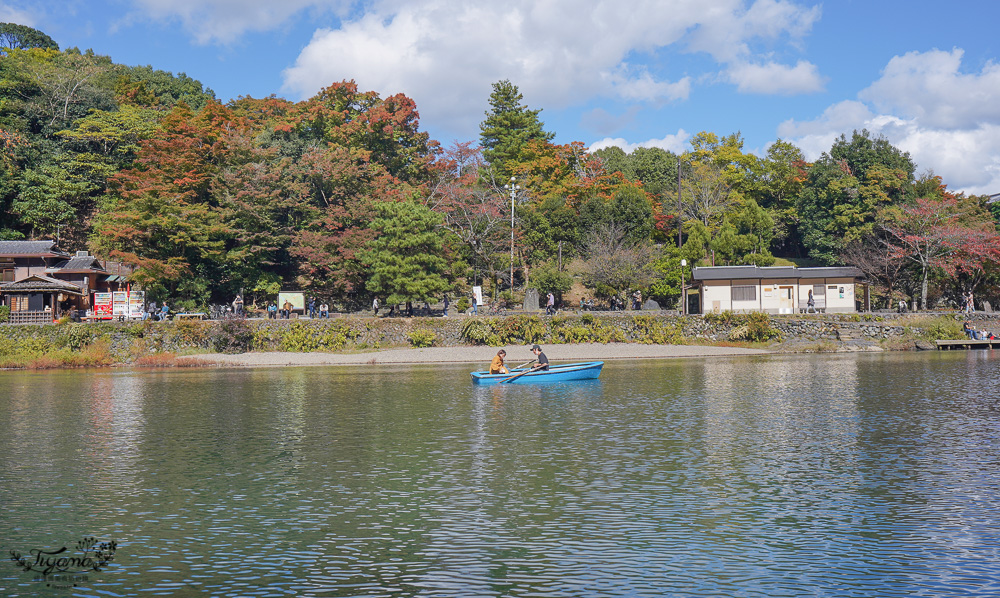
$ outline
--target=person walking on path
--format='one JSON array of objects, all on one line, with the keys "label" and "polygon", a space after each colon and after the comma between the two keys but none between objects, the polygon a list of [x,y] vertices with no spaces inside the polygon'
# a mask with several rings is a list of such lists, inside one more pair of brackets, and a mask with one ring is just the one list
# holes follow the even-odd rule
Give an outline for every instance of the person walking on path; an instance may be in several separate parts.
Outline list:
[{"label": "person walking on path", "polygon": [[446,293],[443,298],[444,309],[443,310],[443,317],[448,317],[448,311],[450,303],[449,297]]},{"label": "person walking on path", "polygon": [[473,293],[471,299],[472,297],[472,307],[473,315],[478,315],[478,306],[476,297],[475,293]]},{"label": "person walking on path", "polygon": [[374,318],[378,316],[379,308],[379,302],[377,297],[374,297],[372,305]]},{"label": "person walking on path", "polygon": [[556,313],[555,306],[555,299],[553,293],[549,292],[547,295],[546,311],[546,315],[553,315]]},{"label": "person walking on path", "polygon": [[808,291],[807,306],[807,313],[815,313],[815,300],[812,289]]}]

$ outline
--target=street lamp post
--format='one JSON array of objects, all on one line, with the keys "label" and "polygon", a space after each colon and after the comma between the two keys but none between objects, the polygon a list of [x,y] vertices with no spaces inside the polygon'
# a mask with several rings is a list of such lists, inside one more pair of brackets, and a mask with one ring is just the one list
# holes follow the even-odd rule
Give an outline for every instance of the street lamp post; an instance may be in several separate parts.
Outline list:
[{"label": "street lamp post", "polygon": [[678,248],[682,248],[682,229],[681,225],[682,215],[682,204],[681,193],[682,189],[681,174],[681,168],[682,162],[680,156],[678,156],[677,165],[677,216],[678,238]]},{"label": "street lamp post", "polygon": [[513,281],[514,247],[514,209],[517,191],[520,190],[520,186],[515,183],[516,179],[512,176],[510,179],[510,183],[504,186],[505,190],[509,191],[511,203],[511,231],[510,254],[510,289],[513,296]]},{"label": "street lamp post", "polygon": [[680,300],[681,304],[680,309],[681,316],[686,315],[686,297],[684,279],[684,269],[687,264],[686,259],[682,259],[680,263],[681,267],[681,283],[680,294],[681,292]]}]

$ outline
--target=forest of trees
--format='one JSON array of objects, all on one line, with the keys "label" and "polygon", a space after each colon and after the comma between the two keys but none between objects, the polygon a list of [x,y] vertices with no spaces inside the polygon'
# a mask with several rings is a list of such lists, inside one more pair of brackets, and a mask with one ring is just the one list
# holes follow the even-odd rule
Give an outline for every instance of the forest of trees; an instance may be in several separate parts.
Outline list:
[{"label": "forest of trees", "polygon": [[996,302],[1000,259],[996,204],[948,191],[945,182],[930,172],[920,173],[908,154],[866,131],[845,132],[816,162],[808,163],[796,146],[778,139],[760,156],[745,151],[741,134],[698,133],[682,156],[656,148],[588,150],[581,142],[559,145],[511,81],[495,82],[478,139],[443,147],[419,129],[417,105],[403,94],[381,97],[349,81],[335,82],[306,101],[242,97],[224,104],[197,80],[145,67],[126,67],[89,51],[61,50],[46,34],[20,26],[0,23],[0,239],[55,239],[66,250],[84,249],[135,266],[132,281],[180,308],[228,301],[241,290],[251,298],[272,298],[278,289],[301,289],[348,309],[368,304],[374,294],[388,304],[463,294],[472,284],[484,284],[489,292],[513,300],[528,286],[562,295],[570,290],[574,271],[593,296],[608,297],[636,289],[668,306],[677,304],[682,258],[692,265],[855,265],[864,271],[881,306],[914,298],[923,306],[957,302],[966,290]]}]

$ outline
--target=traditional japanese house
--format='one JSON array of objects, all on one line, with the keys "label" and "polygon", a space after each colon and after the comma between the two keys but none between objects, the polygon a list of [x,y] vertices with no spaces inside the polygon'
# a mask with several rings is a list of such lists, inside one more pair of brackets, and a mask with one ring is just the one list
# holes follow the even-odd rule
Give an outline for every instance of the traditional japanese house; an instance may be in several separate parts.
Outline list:
[{"label": "traditional japanese house", "polygon": [[14,324],[37,323],[49,323],[74,309],[73,305],[85,297],[79,287],[75,284],[38,274],[33,274],[16,282],[6,283],[0,288],[6,305],[10,306],[10,322]]},{"label": "traditional japanese house", "polygon": [[109,265],[85,251],[79,251],[72,255],[57,248],[53,240],[41,241],[0,241],[0,305],[8,305],[11,311],[10,322],[20,323],[52,321],[67,313],[84,315],[93,308],[92,293],[121,290],[125,286],[128,269],[119,264],[113,264],[114,272],[108,269]]}]

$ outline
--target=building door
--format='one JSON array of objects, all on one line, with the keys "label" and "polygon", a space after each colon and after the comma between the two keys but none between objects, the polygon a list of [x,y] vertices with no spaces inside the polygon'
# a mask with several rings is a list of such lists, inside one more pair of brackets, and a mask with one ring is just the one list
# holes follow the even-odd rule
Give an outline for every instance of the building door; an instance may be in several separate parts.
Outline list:
[{"label": "building door", "polygon": [[794,309],[794,302],[793,298],[794,287],[790,286],[782,286],[778,288],[778,301],[780,313],[792,313]]}]

